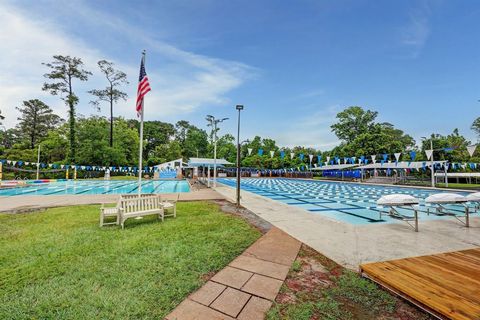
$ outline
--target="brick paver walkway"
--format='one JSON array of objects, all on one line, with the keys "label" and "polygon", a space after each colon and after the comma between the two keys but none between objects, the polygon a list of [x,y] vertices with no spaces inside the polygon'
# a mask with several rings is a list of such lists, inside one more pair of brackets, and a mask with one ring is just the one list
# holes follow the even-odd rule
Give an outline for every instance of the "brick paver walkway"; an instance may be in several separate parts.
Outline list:
[{"label": "brick paver walkway", "polygon": [[165,318],[169,320],[208,320],[233,319],[250,320],[263,319],[266,313],[270,308],[300,248],[302,243],[277,228],[273,228],[258,240],[241,255],[234,260],[226,267],[216,274],[202,287],[186,299],[171,313]]}]

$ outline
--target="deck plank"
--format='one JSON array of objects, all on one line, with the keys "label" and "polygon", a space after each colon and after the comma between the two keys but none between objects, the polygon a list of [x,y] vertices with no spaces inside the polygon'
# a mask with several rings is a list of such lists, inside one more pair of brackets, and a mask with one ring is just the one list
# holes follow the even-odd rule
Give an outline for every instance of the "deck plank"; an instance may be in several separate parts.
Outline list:
[{"label": "deck plank", "polygon": [[448,319],[461,320],[480,319],[480,248],[448,253],[365,264],[359,266],[364,274],[380,284],[394,290],[413,302],[422,306],[438,316]]}]

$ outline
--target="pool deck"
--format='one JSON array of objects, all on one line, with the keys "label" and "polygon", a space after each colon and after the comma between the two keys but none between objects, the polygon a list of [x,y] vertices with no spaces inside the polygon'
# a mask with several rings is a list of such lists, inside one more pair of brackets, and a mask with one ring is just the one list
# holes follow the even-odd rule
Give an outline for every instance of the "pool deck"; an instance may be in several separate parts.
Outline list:
[{"label": "pool deck", "polygon": [[[93,194],[91,195],[53,195],[21,196],[0,196],[0,212],[14,213],[44,208],[77,205],[109,203],[115,203],[119,196],[118,194],[100,195]],[[213,200],[220,200],[225,198],[223,196],[211,189],[202,189],[189,192],[179,193],[179,201]],[[163,199],[174,199],[176,194],[169,193],[167,194],[162,194]]]},{"label": "pool deck", "polygon": [[[342,265],[353,270],[358,270],[361,264],[396,259],[476,248],[480,246],[480,218],[478,214],[471,214],[471,228],[466,228],[453,218],[424,221],[419,219],[419,232],[414,232],[405,222],[365,225],[355,225],[331,219],[321,215],[312,213],[300,208],[286,204],[242,190],[242,206],[253,212],[270,223]],[[224,185],[219,185],[215,190],[231,201],[235,198],[235,189]]]},{"label": "pool deck", "polygon": [[480,319],[480,249],[471,249],[462,251],[433,255],[366,264],[361,266],[362,274],[392,291],[400,295],[433,314],[442,319],[453,319],[457,320]]}]

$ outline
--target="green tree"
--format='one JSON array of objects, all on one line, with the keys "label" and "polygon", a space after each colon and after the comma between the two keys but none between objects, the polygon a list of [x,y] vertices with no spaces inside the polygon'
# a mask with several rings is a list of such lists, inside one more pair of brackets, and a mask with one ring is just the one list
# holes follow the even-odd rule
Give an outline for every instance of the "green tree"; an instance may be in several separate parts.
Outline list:
[{"label": "green tree", "polygon": [[1,109],[0,111],[0,125],[3,125],[3,122],[2,122],[5,118],[2,114]]},{"label": "green tree", "polygon": [[182,151],[183,158],[198,157],[196,156],[202,157],[206,155],[208,148],[208,135],[206,131],[198,128],[192,125],[187,132]]},{"label": "green tree", "polygon": [[331,126],[332,130],[337,136],[341,140],[341,144],[329,152],[329,156],[349,157],[353,156],[374,155],[385,153],[403,152],[414,147],[415,143],[414,139],[399,129],[396,129],[391,123],[376,123],[377,112],[369,110],[365,110],[357,106],[352,106],[337,114],[338,122]]},{"label": "green tree", "polygon": [[[169,123],[158,121],[144,121],[144,138],[146,142],[144,148],[144,154],[147,158],[150,153],[154,151],[156,147],[161,144],[167,144],[174,138],[175,134],[175,129],[173,125]],[[135,120],[135,128],[139,129],[139,122]]]},{"label": "green tree", "polygon": [[78,136],[79,140],[78,147],[78,159],[76,163],[109,166],[107,165],[123,166],[135,164],[137,163],[138,148],[139,140],[138,132],[133,128],[129,128],[126,121],[121,118],[115,119],[114,132],[116,137],[113,147],[110,147],[108,142],[109,130],[109,122],[106,118],[94,116],[89,118],[79,119],[78,124]]},{"label": "green tree", "polygon": [[106,88],[98,90],[99,89],[94,89],[87,92],[96,97],[96,99],[90,102],[99,110],[100,101],[108,102],[110,107],[110,129],[109,146],[113,148],[113,123],[114,125],[113,112],[114,105],[121,99],[125,101],[127,100],[128,96],[126,93],[118,89],[119,86],[128,84],[127,77],[126,73],[123,72],[114,68],[114,64],[105,60],[101,60],[97,63],[99,68],[105,77],[108,83]]},{"label": "green tree", "polygon": [[479,117],[475,119],[471,126],[471,128],[479,137],[480,135],[480,117]]},{"label": "green tree", "polygon": [[175,135],[175,139],[183,146],[185,142],[187,135],[188,130],[193,126],[189,123],[190,122],[184,120],[180,120],[175,124],[175,128],[176,132]]},{"label": "green tree", "polygon": [[47,163],[64,162],[67,156],[66,152],[68,144],[67,136],[66,134],[68,127],[64,125],[57,129],[48,131],[47,135],[40,144],[42,152],[41,153],[41,161]]},{"label": "green tree", "polygon": [[170,141],[170,142],[158,145],[155,148],[150,154],[147,163],[149,166],[153,166],[162,163],[182,158],[181,147],[180,143],[175,140]]},{"label": "green tree", "polygon": [[55,55],[52,62],[48,63],[41,63],[51,69],[50,73],[45,74],[44,77],[52,81],[43,83],[42,90],[50,92],[50,94],[55,95],[62,94],[62,99],[68,107],[69,121],[69,141],[70,147],[69,158],[70,162],[75,162],[76,151],[75,122],[75,109],[79,100],[73,89],[73,82],[75,78],[81,81],[88,81],[88,76],[92,74],[92,73],[83,69],[83,63],[80,58],[60,55]]},{"label": "green tree", "polygon": [[369,110],[365,110],[358,106],[351,106],[340,112],[337,115],[338,122],[332,125],[331,126],[332,131],[336,134],[339,139],[344,141],[347,143],[352,142],[358,135],[366,133],[371,130],[375,123],[375,120],[379,112]]},{"label": "green tree", "polygon": [[51,108],[43,102],[37,99],[32,99],[27,101],[23,101],[23,105],[15,108],[20,112],[20,116],[16,119],[20,121],[17,126],[17,130],[22,138],[28,141],[31,149],[35,148],[37,142],[40,141],[48,135],[48,131],[58,126],[62,120],[58,115],[54,114]]},{"label": "green tree", "polygon": [[235,138],[230,134],[226,134],[219,138],[217,142],[217,158],[223,158],[230,162],[235,163],[236,161],[236,153]]},{"label": "green tree", "polygon": [[430,150],[431,146],[430,143],[432,140],[434,152],[434,160],[447,160],[450,162],[463,162],[470,157],[466,149],[466,147],[471,143],[459,133],[458,129],[454,129],[452,133],[446,136],[440,134],[432,133],[429,138],[422,141],[421,150],[422,151],[419,156],[419,160],[426,160],[425,150]]}]

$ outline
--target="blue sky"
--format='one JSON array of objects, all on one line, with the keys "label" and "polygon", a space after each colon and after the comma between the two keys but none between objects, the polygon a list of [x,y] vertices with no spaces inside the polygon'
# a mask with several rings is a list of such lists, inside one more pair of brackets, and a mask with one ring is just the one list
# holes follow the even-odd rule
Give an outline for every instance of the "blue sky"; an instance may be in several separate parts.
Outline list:
[{"label": "blue sky", "polygon": [[[390,122],[417,139],[432,132],[448,134],[455,128],[473,141],[477,140],[470,128],[471,123],[480,113],[480,45],[477,34],[480,29],[480,3],[473,0],[453,1],[155,1],[17,1],[0,0],[0,18],[2,22],[0,62],[0,108],[7,117],[6,126],[14,126],[17,114],[14,109],[23,99],[42,98],[64,117],[66,109],[57,98],[50,97],[40,89],[46,70],[41,64],[54,54],[68,54],[82,57],[88,69],[96,72],[89,82],[76,85],[81,101],[77,111],[83,115],[97,114],[88,103],[90,98],[85,91],[105,85],[94,64],[99,59],[112,60],[129,75],[130,85],[124,89],[134,98],[141,50],[147,49],[147,70],[153,91],[146,98],[146,119],[174,122],[183,118],[205,129],[205,114],[231,118],[222,128],[222,132],[236,133],[235,104],[244,104],[242,134],[244,138],[259,135],[275,139],[279,144],[289,146],[302,145],[328,149],[339,143],[328,127],[335,121],[335,114],[346,106],[359,105],[379,112],[379,120]],[[133,99],[118,105],[117,114],[130,118],[135,116]]]}]

